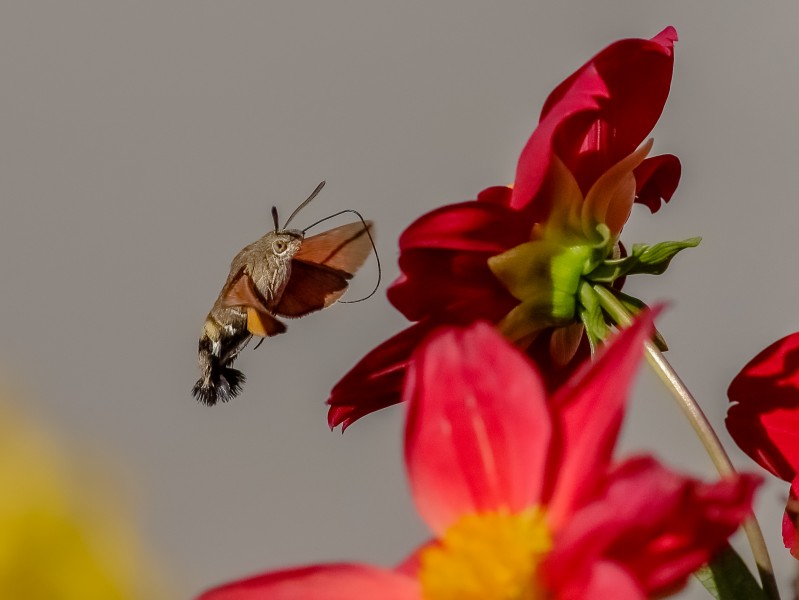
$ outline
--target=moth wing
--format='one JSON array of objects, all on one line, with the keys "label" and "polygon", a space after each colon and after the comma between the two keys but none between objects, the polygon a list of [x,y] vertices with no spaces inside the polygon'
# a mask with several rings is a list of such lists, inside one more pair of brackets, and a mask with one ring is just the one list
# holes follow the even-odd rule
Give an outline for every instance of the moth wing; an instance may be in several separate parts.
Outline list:
[{"label": "moth wing", "polygon": [[278,320],[268,313],[260,311],[252,307],[247,307],[247,329],[253,335],[261,337],[269,337],[286,332],[286,328],[285,324]]},{"label": "moth wing", "polygon": [[373,224],[367,220],[365,227],[362,222],[349,223],[305,239],[292,260],[291,276],[274,312],[287,317],[299,317],[330,306],[345,293],[349,280],[353,274],[365,261],[372,249]]},{"label": "moth wing", "polygon": [[261,295],[258,291],[252,279],[247,273],[242,270],[238,276],[233,281],[222,293],[222,306],[227,307],[243,306],[247,307],[251,307],[262,312],[269,312]]},{"label": "moth wing", "polygon": [[348,280],[353,276],[349,273],[320,265],[292,260],[291,275],[279,302],[273,311],[277,314],[288,317],[299,317],[330,306],[344,294],[348,285]]},{"label": "moth wing", "polygon": [[271,315],[250,276],[242,271],[239,276],[223,292],[222,306],[226,307],[243,306],[247,308],[247,329],[253,336],[268,337],[286,332],[286,326]]},{"label": "moth wing", "polygon": [[305,239],[293,260],[322,265],[352,275],[367,259],[372,249],[372,243],[370,236],[374,237],[374,227],[372,221],[367,221],[365,225],[359,221],[354,223],[346,224]]}]

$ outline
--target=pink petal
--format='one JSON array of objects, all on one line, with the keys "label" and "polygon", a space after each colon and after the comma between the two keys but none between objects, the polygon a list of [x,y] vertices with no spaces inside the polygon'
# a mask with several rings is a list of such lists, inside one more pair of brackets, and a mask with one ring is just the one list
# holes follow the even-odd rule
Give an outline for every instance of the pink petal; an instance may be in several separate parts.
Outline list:
[{"label": "pink petal", "polygon": [[708,484],[686,478],[667,470],[651,458],[643,457],[626,461],[610,474],[603,489],[593,496],[582,499],[584,506],[573,514],[560,532],[553,550],[546,562],[547,576],[554,581],[569,579],[599,561],[614,561],[631,573],[650,598],[682,586],[690,574],[713,556],[751,511],[754,490],[761,481],[757,476],[741,475],[737,479]]},{"label": "pink petal", "polygon": [[[587,192],[596,179],[611,166],[633,152],[651,130],[662,112],[670,87],[673,63],[673,43],[677,38],[675,30],[669,27],[651,40],[633,39],[623,40],[608,46],[562,83],[551,93],[543,108],[539,125],[520,156],[511,206],[517,209],[524,209],[546,200],[546,193],[542,193],[552,154],[556,153],[576,177],[583,192]],[[534,219],[540,222],[549,210],[549,206],[533,207]]]},{"label": "pink petal", "polygon": [[366,565],[352,564],[329,564],[283,570],[267,573],[221,586],[203,593],[197,600],[296,600],[373,600],[377,598],[385,600],[421,600],[421,592],[415,580],[397,572]]},{"label": "pink petal", "polygon": [[799,559],[799,535],[797,535],[797,524],[799,521],[799,475],[792,483],[790,488],[789,497],[783,517],[782,530],[783,540],[785,547],[789,549],[794,558]]},{"label": "pink petal", "polygon": [[760,465],[785,481],[793,480],[799,468],[799,333],[794,333],[774,343],[753,358],[732,381],[728,390],[728,398],[735,404],[729,409],[725,423],[730,434],[738,446]]},{"label": "pink petal", "polygon": [[627,396],[634,376],[643,354],[643,344],[652,335],[654,318],[660,309],[642,312],[634,323],[614,336],[592,362],[588,362],[558,391],[553,400],[555,428],[553,434],[561,453],[559,459],[549,459],[555,485],[549,505],[549,519],[555,528],[566,521],[576,505],[594,489],[609,463],[624,413]]},{"label": "pink petal", "polygon": [[675,155],[667,154],[648,158],[633,171],[636,179],[636,195],[635,202],[646,205],[652,213],[658,212],[663,203],[668,203],[677,188],[681,175],[681,165],[679,160]]},{"label": "pink petal", "polygon": [[328,413],[328,423],[331,429],[341,424],[344,429],[360,418],[372,412],[400,402],[404,378],[413,351],[422,340],[438,324],[426,321],[409,327],[372,350],[363,358],[335,385],[327,402],[331,407]]},{"label": "pink petal", "polygon": [[617,564],[610,562],[598,561],[593,564],[583,577],[573,577],[564,581],[559,589],[553,590],[553,597],[558,600],[610,599],[617,600],[644,600],[648,597],[628,572]]},{"label": "pink petal", "polygon": [[405,439],[405,457],[413,494],[420,513],[435,532],[440,533],[464,514],[505,509],[515,512],[537,503],[540,497],[550,435],[550,421],[545,393],[541,381],[531,363],[486,323],[478,323],[465,330],[448,328],[436,335],[418,350],[409,373],[404,396],[409,402]]},{"label": "pink petal", "polygon": [[414,552],[403,560],[394,570],[409,577],[418,578],[418,575],[421,568],[421,554],[426,550],[435,546],[440,546],[440,541],[434,538],[418,547]]}]

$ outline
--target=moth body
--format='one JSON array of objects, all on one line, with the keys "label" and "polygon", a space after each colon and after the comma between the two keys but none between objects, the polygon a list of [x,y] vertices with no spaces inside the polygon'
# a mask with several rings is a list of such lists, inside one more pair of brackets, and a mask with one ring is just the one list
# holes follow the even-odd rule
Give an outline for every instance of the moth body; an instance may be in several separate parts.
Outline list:
[{"label": "moth body", "polygon": [[372,248],[371,222],[358,222],[338,227],[306,239],[300,230],[275,229],[241,250],[232,261],[226,282],[206,318],[198,346],[198,359],[201,375],[191,391],[198,401],[208,406],[228,401],[238,395],[245,380],[242,372],[231,366],[252,336],[269,337],[285,332],[287,327],[276,317],[299,317],[330,305],[343,295],[354,272],[364,262]]},{"label": "moth body", "polygon": [[[237,282],[246,276],[252,283],[260,304],[271,312],[281,297],[291,273],[291,259],[299,249],[304,237],[301,231],[289,230],[268,233],[258,240],[242,249],[232,261],[227,281],[206,318],[198,347],[198,357],[201,374],[192,391],[194,396],[202,403],[210,406],[220,402],[226,402],[238,395],[246,378],[242,372],[230,366],[253,335],[248,329],[248,310],[245,305],[231,305],[230,294]],[[276,335],[285,331],[285,326],[275,319],[268,331],[269,335]]]},{"label": "moth body", "polygon": [[222,326],[218,319],[209,314],[199,341],[198,356],[201,376],[195,384],[192,393],[202,404],[213,405],[219,402],[225,402],[239,394],[245,379],[244,373],[230,367],[239,351],[251,336],[246,329],[246,319],[243,327],[234,325],[236,318],[231,319],[231,324]]}]

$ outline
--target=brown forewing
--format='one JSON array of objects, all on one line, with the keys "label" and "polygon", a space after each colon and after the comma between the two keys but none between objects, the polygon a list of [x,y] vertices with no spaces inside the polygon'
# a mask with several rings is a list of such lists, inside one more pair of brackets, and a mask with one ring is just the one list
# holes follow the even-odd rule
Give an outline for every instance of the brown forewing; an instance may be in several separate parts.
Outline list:
[{"label": "brown forewing", "polygon": [[294,257],[294,261],[299,261],[326,266],[352,275],[365,261],[372,249],[372,244],[369,234],[373,235],[373,223],[367,220],[365,228],[363,223],[357,222],[343,225],[305,239],[300,249]]},{"label": "brown forewing", "polygon": [[292,261],[291,275],[280,301],[275,309],[275,313],[289,317],[299,317],[314,311],[330,306],[344,294],[352,274],[363,264],[372,249],[372,243],[367,232],[367,226],[371,234],[372,223],[367,221],[366,228],[363,223],[357,222],[338,227],[306,239]]},{"label": "brown forewing", "polygon": [[275,308],[275,313],[287,317],[299,317],[314,311],[328,307],[341,297],[346,290],[351,274],[321,265],[294,260],[292,264],[291,275],[279,302]]}]

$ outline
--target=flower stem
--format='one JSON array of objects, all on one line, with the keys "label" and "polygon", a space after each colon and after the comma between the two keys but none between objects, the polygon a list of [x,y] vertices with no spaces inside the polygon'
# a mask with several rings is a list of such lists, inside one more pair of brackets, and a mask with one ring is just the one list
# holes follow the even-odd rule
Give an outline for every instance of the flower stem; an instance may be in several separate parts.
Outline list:
[{"label": "flower stem", "polygon": [[[736,471],[721,443],[698,403],[661,352],[652,341],[646,341],[645,348],[647,361],[675,399],[705,448],[719,474],[724,478],[730,478],[736,476]],[[756,562],[764,592],[771,600],[779,600],[779,594],[771,562],[762,532],[753,513],[742,524]],[[602,307],[619,326],[628,326],[632,321],[633,317],[624,305],[604,285],[595,285],[594,289],[599,297]]]}]

